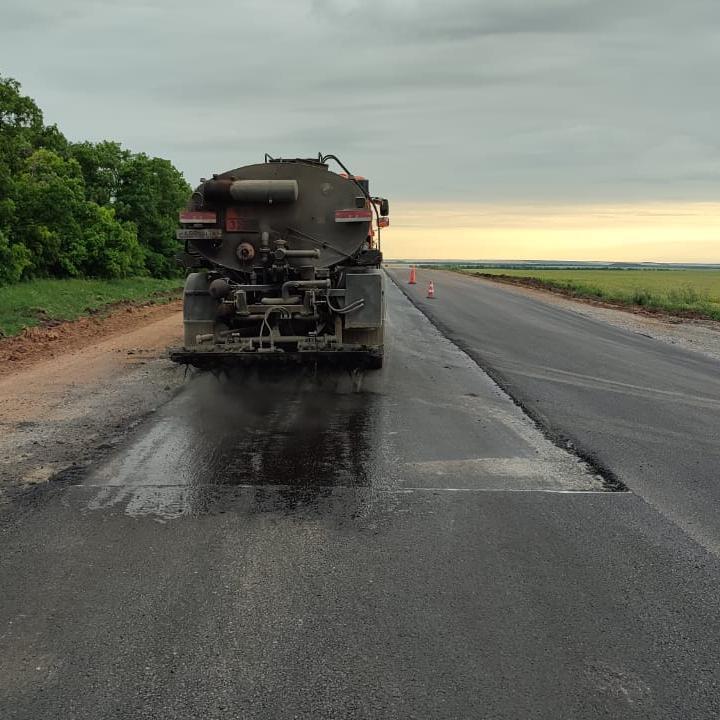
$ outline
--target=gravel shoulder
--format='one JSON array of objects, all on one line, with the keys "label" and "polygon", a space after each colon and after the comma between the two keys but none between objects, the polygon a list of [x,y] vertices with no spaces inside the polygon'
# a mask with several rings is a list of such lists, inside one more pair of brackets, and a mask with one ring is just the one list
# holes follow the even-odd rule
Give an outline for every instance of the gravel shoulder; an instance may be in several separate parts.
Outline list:
[{"label": "gravel shoulder", "polygon": [[501,284],[507,291],[533,298],[542,302],[562,308],[662,342],[696,352],[716,360],[720,360],[720,323],[715,321],[684,318],[662,314],[648,314],[641,311],[611,307],[596,301],[579,298],[573,299],[551,291],[533,288],[514,283],[468,275],[480,283]]},{"label": "gravel shoulder", "polygon": [[104,319],[88,318],[39,332],[37,346],[30,335],[4,342],[0,352],[9,353],[8,346],[12,345],[15,359],[3,359],[0,382],[0,498],[9,483],[33,484],[65,476],[109,450],[143,418],[166,402],[184,382],[185,372],[166,358],[166,347],[178,341],[182,331],[182,316],[177,302],[168,305],[123,309]]}]

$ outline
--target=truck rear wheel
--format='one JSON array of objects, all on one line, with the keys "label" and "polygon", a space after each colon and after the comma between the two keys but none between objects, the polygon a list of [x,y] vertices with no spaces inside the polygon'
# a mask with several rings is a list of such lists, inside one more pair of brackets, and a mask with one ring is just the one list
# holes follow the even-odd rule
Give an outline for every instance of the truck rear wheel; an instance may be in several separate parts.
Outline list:
[{"label": "truck rear wheel", "polygon": [[200,335],[214,334],[217,309],[217,301],[209,294],[209,285],[206,273],[193,273],[187,276],[184,288],[183,299],[184,343],[185,348],[191,348],[198,345],[197,338]]}]

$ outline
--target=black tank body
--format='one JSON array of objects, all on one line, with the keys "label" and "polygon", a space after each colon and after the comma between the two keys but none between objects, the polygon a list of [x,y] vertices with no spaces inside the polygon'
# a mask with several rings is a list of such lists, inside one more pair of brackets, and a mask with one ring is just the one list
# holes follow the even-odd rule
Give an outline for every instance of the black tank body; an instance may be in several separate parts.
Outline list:
[{"label": "black tank body", "polygon": [[368,238],[372,215],[362,186],[350,179],[330,171],[325,163],[309,160],[282,160],[245,166],[219,174],[198,186],[193,196],[192,209],[215,213],[222,232],[220,238],[190,241],[192,248],[214,263],[233,270],[250,273],[254,268],[270,263],[278,250],[287,254],[283,258],[293,267],[329,268],[355,257],[362,249]]}]

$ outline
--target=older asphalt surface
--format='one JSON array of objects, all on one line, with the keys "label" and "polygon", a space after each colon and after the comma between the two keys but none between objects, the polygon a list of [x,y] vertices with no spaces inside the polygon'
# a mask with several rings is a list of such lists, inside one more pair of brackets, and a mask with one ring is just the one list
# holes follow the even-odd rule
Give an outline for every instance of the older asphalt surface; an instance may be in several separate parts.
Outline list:
[{"label": "older asphalt surface", "polygon": [[[718,591],[720,561],[709,549],[712,525],[701,511],[697,526],[688,522],[692,476],[676,477],[678,502],[671,509],[645,491],[653,475],[649,467],[639,476],[612,468],[633,492],[615,492],[592,468],[553,443],[468,356],[442,336],[390,282],[387,367],[365,377],[359,393],[344,375],[318,380],[300,376],[271,384],[249,376],[230,386],[201,376],[132,433],[124,444],[88,471],[18,495],[0,514],[0,718],[549,718],[716,718],[720,713]],[[593,417],[593,406],[582,406],[572,433],[594,423],[600,438],[624,426],[627,444],[639,444],[654,384],[616,376],[610,362],[629,344],[629,368],[681,356],[550,307],[535,310],[546,322],[533,336],[532,322],[502,309],[514,296],[444,274],[436,279],[442,299],[430,312],[455,302],[458,333],[479,331],[482,346],[506,373],[529,356],[539,360],[532,372],[539,401],[556,375],[557,406],[584,375],[580,399],[605,392],[607,411]],[[679,375],[669,390],[682,414],[676,430],[645,452],[671,497],[669,461],[690,453],[681,424],[691,405],[699,416],[713,398]],[[713,498],[702,471],[705,454],[716,453],[703,434],[697,444],[698,493]],[[596,358],[588,368],[565,357],[555,373],[549,355],[551,346]],[[525,335],[526,356],[502,346],[502,336]],[[608,414],[625,399],[638,408],[622,422]],[[483,301],[474,317],[468,303],[475,294]],[[689,369],[705,365],[687,357]]]},{"label": "older asphalt surface", "polygon": [[[420,271],[418,285],[408,286],[406,271],[392,275],[428,317],[494,377],[553,437],[566,441],[599,464],[716,554],[720,553],[720,362],[639,334],[623,330],[542,301],[512,287],[444,271]],[[425,299],[427,282],[433,279],[440,298],[435,301]]]}]

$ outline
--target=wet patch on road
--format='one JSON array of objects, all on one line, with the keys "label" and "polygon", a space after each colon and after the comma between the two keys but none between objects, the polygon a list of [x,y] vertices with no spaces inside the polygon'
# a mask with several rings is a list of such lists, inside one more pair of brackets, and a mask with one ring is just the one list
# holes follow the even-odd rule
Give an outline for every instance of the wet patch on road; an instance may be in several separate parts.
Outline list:
[{"label": "wet patch on road", "polygon": [[221,380],[203,375],[188,386],[187,391],[167,406],[111,459],[91,471],[83,484],[100,487],[98,495],[90,504],[92,510],[124,503],[129,515],[152,514],[173,517],[188,512],[208,511],[229,497],[243,495],[233,490],[267,486],[266,499],[278,495],[278,503],[293,506],[325,496],[335,487],[361,488],[379,484],[375,461],[379,441],[377,396],[371,392],[353,392],[352,379],[346,372],[318,379],[299,372],[286,377],[282,382],[261,382],[252,376]]},{"label": "wet patch on road", "polygon": [[119,508],[131,516],[151,515],[163,519],[236,508],[295,510],[301,507],[333,509],[338,497],[349,515],[363,512],[368,503],[396,505],[403,494],[428,491],[601,492],[607,489],[593,468],[549,441],[535,425],[469,357],[445,337],[389,283],[388,341],[384,370],[365,373],[361,383],[344,371],[317,376],[302,370],[276,379],[250,373],[222,381],[206,374],[190,381],[182,392],[134,432],[126,443],[88,472],[81,485],[96,492],[87,505],[92,511]]}]

